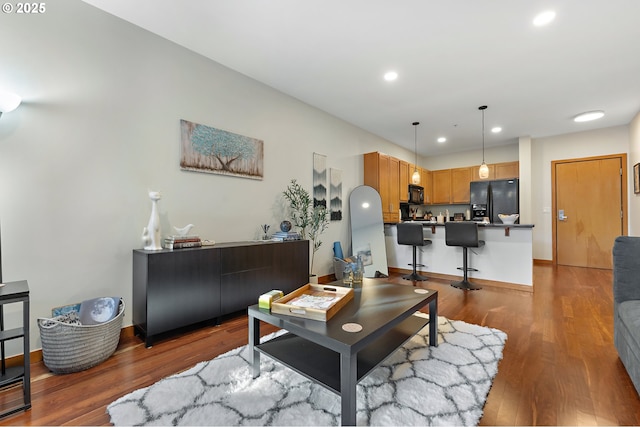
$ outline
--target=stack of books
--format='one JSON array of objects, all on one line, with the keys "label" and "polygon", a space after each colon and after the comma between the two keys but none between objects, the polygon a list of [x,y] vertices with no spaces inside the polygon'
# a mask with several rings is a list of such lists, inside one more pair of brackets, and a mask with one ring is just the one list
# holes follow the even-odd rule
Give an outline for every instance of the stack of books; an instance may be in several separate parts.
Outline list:
[{"label": "stack of books", "polygon": [[179,236],[173,235],[171,236],[167,236],[164,240],[164,245],[165,249],[178,249],[183,248],[202,247],[202,241],[200,237],[196,235]]},{"label": "stack of books", "polygon": [[272,237],[273,240],[285,241],[292,240],[300,240],[301,238],[298,232],[290,231],[288,232],[280,231],[273,234]]}]

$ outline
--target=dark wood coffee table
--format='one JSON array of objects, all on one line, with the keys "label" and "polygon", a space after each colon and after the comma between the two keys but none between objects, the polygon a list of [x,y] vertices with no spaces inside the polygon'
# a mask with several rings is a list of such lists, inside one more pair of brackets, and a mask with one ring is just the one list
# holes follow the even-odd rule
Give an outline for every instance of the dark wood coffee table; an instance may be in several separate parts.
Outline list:
[{"label": "dark wood coffee table", "polygon": [[[354,298],[327,322],[271,313],[269,309],[260,309],[257,304],[248,308],[249,324],[249,345],[254,379],[260,375],[260,352],[267,355],[341,396],[341,425],[356,425],[356,385],[398,348],[429,323],[429,346],[437,346],[437,291],[421,289],[409,286],[386,283],[377,279],[365,279],[361,288],[354,289]],[[289,332],[260,344],[260,320]],[[359,332],[346,332],[342,326],[348,323],[356,323],[364,328]],[[429,304],[429,319],[413,315],[417,310]]]}]

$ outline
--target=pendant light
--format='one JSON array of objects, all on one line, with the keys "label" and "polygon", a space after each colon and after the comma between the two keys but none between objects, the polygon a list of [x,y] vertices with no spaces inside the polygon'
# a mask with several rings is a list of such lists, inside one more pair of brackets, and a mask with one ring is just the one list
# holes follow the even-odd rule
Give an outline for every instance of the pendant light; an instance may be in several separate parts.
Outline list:
[{"label": "pendant light", "polygon": [[417,185],[420,183],[420,179],[421,179],[420,175],[417,169],[417,126],[421,123],[417,122],[413,122],[412,125],[414,126],[415,134],[414,138],[415,146],[415,156],[414,171],[411,178],[412,184]]},{"label": "pendant light", "polygon": [[484,112],[487,108],[487,106],[481,106],[478,108],[482,113],[482,159],[483,157],[482,163],[479,169],[479,179],[487,179],[489,176],[489,169],[485,162],[484,153],[485,133]]}]

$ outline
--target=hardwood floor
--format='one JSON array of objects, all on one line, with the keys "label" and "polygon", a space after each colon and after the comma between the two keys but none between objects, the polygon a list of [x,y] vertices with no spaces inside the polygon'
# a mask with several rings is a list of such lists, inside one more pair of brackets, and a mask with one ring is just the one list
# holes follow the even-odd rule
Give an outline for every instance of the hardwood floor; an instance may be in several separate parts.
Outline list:
[{"label": "hardwood floor", "polygon": [[[416,285],[439,290],[439,315],[497,328],[508,334],[504,355],[484,409],[481,425],[640,425],[640,400],[613,346],[611,270],[545,266],[534,266],[535,293],[485,287],[481,290],[465,292],[449,286],[447,281],[433,279]],[[137,337],[123,337],[115,355],[101,365],[83,372],[66,375],[52,375],[41,362],[32,364],[32,409],[0,420],[0,425],[110,425],[105,409],[108,404],[130,391],[147,386],[167,376],[246,343],[247,339],[247,319],[244,314],[225,320],[220,327],[208,327],[159,342],[148,350]],[[0,395],[0,404],[3,408],[19,396],[19,390],[10,390]],[[393,274],[391,281],[408,285],[412,284]],[[271,332],[273,328],[266,325],[260,329],[264,333]]]}]

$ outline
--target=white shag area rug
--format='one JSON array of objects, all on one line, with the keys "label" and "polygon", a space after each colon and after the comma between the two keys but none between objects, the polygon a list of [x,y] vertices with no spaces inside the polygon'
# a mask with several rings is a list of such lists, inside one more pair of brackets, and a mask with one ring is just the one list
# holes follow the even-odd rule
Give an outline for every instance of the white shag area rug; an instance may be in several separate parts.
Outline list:
[{"label": "white shag area rug", "polygon": [[[200,363],[188,370],[164,379],[146,388],[140,389],[118,399],[106,408],[115,426],[151,425],[232,426],[257,425],[295,425],[299,426],[340,425],[340,403],[339,396],[263,354],[261,356],[261,374],[257,379],[252,378],[247,345],[221,355],[210,361]],[[438,317],[438,347],[428,347],[428,326],[407,342],[357,385],[357,425],[456,425],[474,426],[478,424],[483,412],[483,408],[497,370],[507,336],[499,330]]]}]

